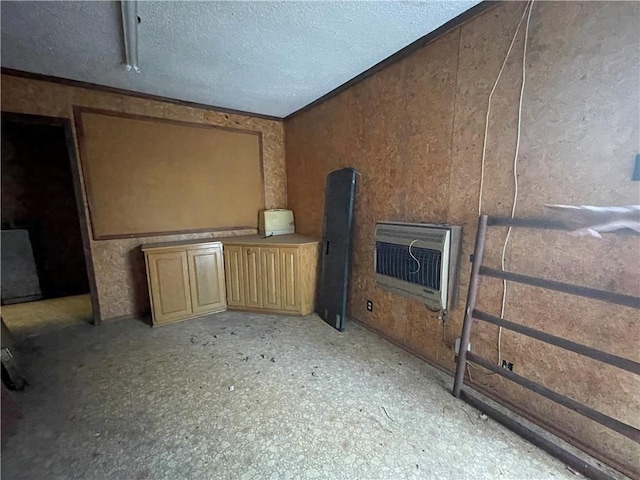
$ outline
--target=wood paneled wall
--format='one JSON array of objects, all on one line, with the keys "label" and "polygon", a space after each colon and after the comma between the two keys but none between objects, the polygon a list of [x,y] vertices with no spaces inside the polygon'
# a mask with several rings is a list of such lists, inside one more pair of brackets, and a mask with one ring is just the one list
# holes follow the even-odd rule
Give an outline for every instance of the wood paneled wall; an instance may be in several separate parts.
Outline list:
[{"label": "wood paneled wall", "polygon": [[[159,101],[13,76],[3,74],[1,86],[2,100],[2,110],[8,112],[59,117],[73,119],[73,106],[80,106],[182,121],[237,128],[263,132],[263,159],[266,209],[286,206],[286,179],[283,126],[282,122],[206,109],[195,108]],[[255,233],[255,230],[226,231],[192,234],[180,234],[129,239],[90,241],[90,247],[93,258],[100,312],[102,319],[145,314],[149,309],[149,304],[143,256],[138,247],[141,243],[221,236],[227,236],[237,233]],[[86,212],[87,201],[83,185],[83,201]]]},{"label": "wood paneled wall", "polygon": [[[295,213],[299,233],[321,235],[325,177],[332,170],[351,165],[359,170],[355,212],[355,236],[348,308],[349,315],[442,368],[453,371],[454,339],[460,335],[477,215],[481,155],[488,96],[525,5],[520,2],[505,2],[451,31],[407,57],[310,110],[285,121],[289,206]],[[542,216],[544,203],[617,205],[639,203],[639,184],[631,181],[633,161],[639,147],[640,59],[640,4],[623,2],[535,2],[531,20],[518,175],[519,183],[518,216]],[[374,225],[379,219],[413,222],[448,222],[465,226],[460,303],[445,328],[424,306],[375,287],[373,264]],[[640,242],[637,237],[576,238],[566,234],[515,231],[507,253],[507,269],[635,295],[640,294]],[[640,428],[639,378],[505,330],[501,344],[503,357],[513,362],[518,373]],[[640,361],[640,320],[637,311],[510,284],[505,316],[557,335]],[[558,432],[629,473],[640,476],[640,449],[635,443],[500,378],[472,370],[474,383],[556,428]],[[523,27],[494,97],[488,140],[483,214],[509,215],[513,198],[513,163],[523,48]],[[497,360],[497,329],[489,324],[474,325],[471,348],[483,357]],[[502,287],[499,281],[483,280],[478,305],[484,310],[499,315]],[[498,268],[505,230],[495,228],[489,236],[485,264]],[[374,301],[374,312],[366,311],[366,299]]]}]

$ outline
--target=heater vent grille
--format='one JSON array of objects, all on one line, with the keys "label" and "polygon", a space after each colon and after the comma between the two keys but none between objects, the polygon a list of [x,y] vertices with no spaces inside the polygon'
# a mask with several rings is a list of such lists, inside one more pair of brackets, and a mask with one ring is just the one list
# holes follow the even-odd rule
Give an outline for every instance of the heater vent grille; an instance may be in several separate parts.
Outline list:
[{"label": "heater vent grille", "polygon": [[455,304],[456,297],[457,267],[460,248],[461,227],[444,225],[379,222],[376,226],[374,262],[377,285],[394,293],[423,301],[431,310],[450,310]]},{"label": "heater vent grille", "polygon": [[384,242],[376,242],[376,273],[421,286],[431,290],[440,290],[441,280],[441,251],[429,249],[412,246],[410,248],[403,245]]}]

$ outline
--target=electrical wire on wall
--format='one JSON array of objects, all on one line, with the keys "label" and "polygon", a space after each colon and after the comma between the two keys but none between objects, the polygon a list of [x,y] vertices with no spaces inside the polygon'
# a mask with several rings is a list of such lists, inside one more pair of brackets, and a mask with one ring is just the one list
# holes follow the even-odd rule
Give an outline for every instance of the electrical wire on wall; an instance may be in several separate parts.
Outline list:
[{"label": "electrical wire on wall", "polygon": [[507,62],[509,58],[521,26],[527,12],[527,8],[531,5],[532,1],[526,5],[515,31],[499,72],[497,77],[490,92],[488,99],[487,111],[485,121],[485,125],[481,164],[480,181],[478,201],[478,216],[482,215],[482,201],[484,182],[484,177],[489,126],[492,101],[493,96],[504,71]]},{"label": "electrical wire on wall", "polygon": [[[420,262],[417,257],[413,254],[412,249],[413,245],[419,241],[419,239],[415,239],[408,245],[408,252],[409,254],[415,262],[417,266],[416,270],[408,272],[413,275],[419,273],[422,267]],[[438,319],[442,321],[444,326],[446,322],[447,317],[447,313],[446,308],[442,309],[434,309],[430,308],[426,303],[425,306],[430,312],[434,313],[438,313]]]},{"label": "electrical wire on wall", "polygon": [[416,263],[417,265],[417,269],[413,271],[410,272],[410,274],[415,274],[419,272],[421,268],[421,265],[417,258],[414,255],[411,250],[414,244],[420,240],[416,239],[410,243],[408,250],[410,255]]},{"label": "electrical wire on wall", "polygon": [[[517,170],[521,136],[522,111],[524,92],[526,81],[526,59],[529,33],[530,21],[533,4],[535,0],[531,0],[526,6],[514,33],[512,40],[495,82],[489,94],[482,153],[478,209],[478,215],[482,215],[482,198],[484,183],[484,175],[489,124],[492,98],[504,70],[525,16],[527,17],[523,45],[522,70],[522,75],[517,118],[517,130],[516,143],[513,162],[513,172],[514,192],[511,211],[510,218],[514,218],[517,206],[518,194],[518,185]],[[501,259],[501,271],[505,270],[506,253],[511,234],[512,228],[508,227],[502,250]],[[504,318],[507,294],[507,281],[503,279],[503,288],[501,305],[500,318]],[[498,354],[498,365],[500,365],[502,360],[501,339],[502,341],[502,327],[498,327],[498,334],[497,344]]]}]

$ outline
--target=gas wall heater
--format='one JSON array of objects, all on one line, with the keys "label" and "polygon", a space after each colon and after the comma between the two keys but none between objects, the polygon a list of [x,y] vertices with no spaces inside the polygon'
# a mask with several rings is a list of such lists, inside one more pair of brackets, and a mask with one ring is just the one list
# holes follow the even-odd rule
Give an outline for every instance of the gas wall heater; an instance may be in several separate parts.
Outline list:
[{"label": "gas wall heater", "polygon": [[462,227],[445,225],[390,222],[379,222],[376,224],[374,262],[377,285],[398,294],[424,302],[429,309],[435,311],[454,309],[457,299],[458,269],[462,231]]}]

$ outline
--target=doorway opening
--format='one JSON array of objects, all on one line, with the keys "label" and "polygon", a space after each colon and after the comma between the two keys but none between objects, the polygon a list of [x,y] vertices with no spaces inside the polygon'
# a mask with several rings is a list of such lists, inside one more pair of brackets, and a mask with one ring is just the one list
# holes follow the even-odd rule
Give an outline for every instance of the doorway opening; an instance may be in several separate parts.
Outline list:
[{"label": "doorway opening", "polygon": [[3,113],[1,129],[1,241],[0,245],[2,265],[1,277],[1,315],[12,334],[17,338],[80,323],[96,323],[94,280],[81,197],[70,123],[65,119]]}]

